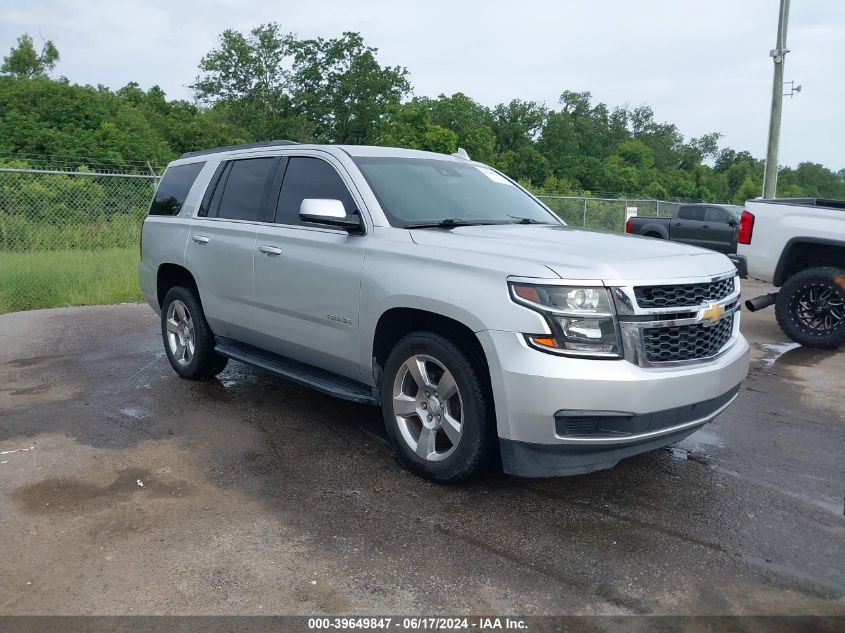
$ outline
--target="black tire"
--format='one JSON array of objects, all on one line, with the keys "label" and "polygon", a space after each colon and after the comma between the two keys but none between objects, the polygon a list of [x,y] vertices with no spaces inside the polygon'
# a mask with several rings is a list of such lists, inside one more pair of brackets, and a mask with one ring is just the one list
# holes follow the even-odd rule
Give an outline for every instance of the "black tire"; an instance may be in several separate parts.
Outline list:
[{"label": "black tire", "polygon": [[[465,345],[433,332],[421,331],[406,335],[394,346],[386,361],[381,384],[382,410],[387,431],[401,463],[414,472],[432,481],[443,484],[458,483],[478,474],[489,466],[495,453],[494,444],[496,437],[495,416],[485,373],[477,360]],[[449,455],[440,461],[432,461],[419,456],[405,438],[394,412],[394,390],[399,372],[407,378],[406,361],[419,355],[435,359],[431,366],[433,378],[438,364],[450,372],[457,387],[461,416],[460,438]],[[436,441],[452,444],[442,428]],[[424,424],[420,417],[412,413],[407,419]],[[443,411],[455,402],[454,398],[445,404]]]},{"label": "black tire", "polygon": [[[215,341],[204,315],[200,300],[195,290],[179,286],[170,289],[167,293],[162,304],[161,317],[161,330],[163,343],[167,357],[173,369],[180,377],[194,380],[212,377],[223,371],[229,359],[219,355],[214,351]],[[175,358],[169,339],[167,327],[167,316],[173,303],[179,301],[189,315],[193,330],[194,350],[192,355],[188,362],[181,361]]]},{"label": "black tire", "polygon": [[806,347],[832,349],[845,345],[845,270],[831,267],[817,267],[803,270],[789,278],[778,293],[775,308],[778,323],[782,330],[794,341]]},{"label": "black tire", "polygon": [[644,234],[644,236],[659,239],[666,239],[661,234],[654,232],[648,232]]}]

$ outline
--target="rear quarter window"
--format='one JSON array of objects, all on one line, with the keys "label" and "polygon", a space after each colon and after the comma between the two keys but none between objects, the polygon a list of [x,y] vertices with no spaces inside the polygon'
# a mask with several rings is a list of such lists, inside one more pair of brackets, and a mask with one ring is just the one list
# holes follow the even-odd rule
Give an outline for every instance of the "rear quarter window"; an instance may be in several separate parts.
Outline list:
[{"label": "rear quarter window", "polygon": [[705,207],[693,206],[681,206],[678,212],[678,218],[681,219],[696,221],[704,221],[705,211]]},{"label": "rear quarter window", "polygon": [[154,215],[174,216],[179,214],[187,196],[205,162],[197,162],[169,167],[160,181],[151,204],[149,214]]}]

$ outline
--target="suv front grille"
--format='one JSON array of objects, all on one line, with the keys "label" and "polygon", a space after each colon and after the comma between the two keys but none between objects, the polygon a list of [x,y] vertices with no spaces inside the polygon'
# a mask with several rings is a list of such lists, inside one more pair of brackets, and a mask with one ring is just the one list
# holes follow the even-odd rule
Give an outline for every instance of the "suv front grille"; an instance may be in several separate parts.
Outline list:
[{"label": "suv front grille", "polygon": [[645,286],[638,286],[633,289],[638,306],[644,308],[694,307],[709,302],[722,300],[734,292],[735,287],[734,276],[716,282],[675,285]]},{"label": "suv front grille", "polygon": [[651,363],[692,360],[705,358],[715,355],[722,349],[732,336],[734,320],[734,315],[729,315],[713,326],[696,324],[668,327],[646,328],[642,330],[644,351],[647,360]]}]

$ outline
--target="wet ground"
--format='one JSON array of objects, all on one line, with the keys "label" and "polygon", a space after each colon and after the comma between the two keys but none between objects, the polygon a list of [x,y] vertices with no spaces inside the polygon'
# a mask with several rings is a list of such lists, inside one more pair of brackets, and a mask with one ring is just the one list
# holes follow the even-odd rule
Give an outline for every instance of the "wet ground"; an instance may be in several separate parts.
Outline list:
[{"label": "wet ground", "polygon": [[[494,474],[460,487],[446,488],[423,481],[398,467],[386,442],[378,410],[328,398],[233,362],[216,381],[193,383],[177,379],[163,356],[156,317],[145,304],[38,311],[0,316],[0,614],[108,614],[517,613],[845,614],[845,393],[845,353],[818,352],[789,345],[775,324],[773,310],[743,315],[743,328],[753,347],[753,367],[734,408],[675,447],[626,460],[610,471],[572,478],[527,481]],[[761,284],[745,284],[745,297],[765,291]]]}]

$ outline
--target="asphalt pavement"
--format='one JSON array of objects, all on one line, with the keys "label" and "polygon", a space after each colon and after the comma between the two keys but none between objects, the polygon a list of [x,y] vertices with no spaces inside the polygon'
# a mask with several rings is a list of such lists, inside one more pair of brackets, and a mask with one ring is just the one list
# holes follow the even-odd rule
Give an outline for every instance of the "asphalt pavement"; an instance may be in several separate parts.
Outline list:
[{"label": "asphalt pavement", "polygon": [[[570,478],[525,480],[494,473],[455,488],[424,482],[396,465],[377,409],[342,402],[233,362],[216,381],[192,382],[177,379],[163,355],[157,318],[148,306],[132,304],[36,311],[0,317],[0,614],[443,614],[845,614],[845,393],[845,352],[820,352],[791,345],[775,324],[773,310],[742,314],[743,330],[752,344],[752,368],[736,404],[716,421],[675,446],[625,460],[612,470]],[[745,283],[746,298],[767,291],[761,284]]]}]

